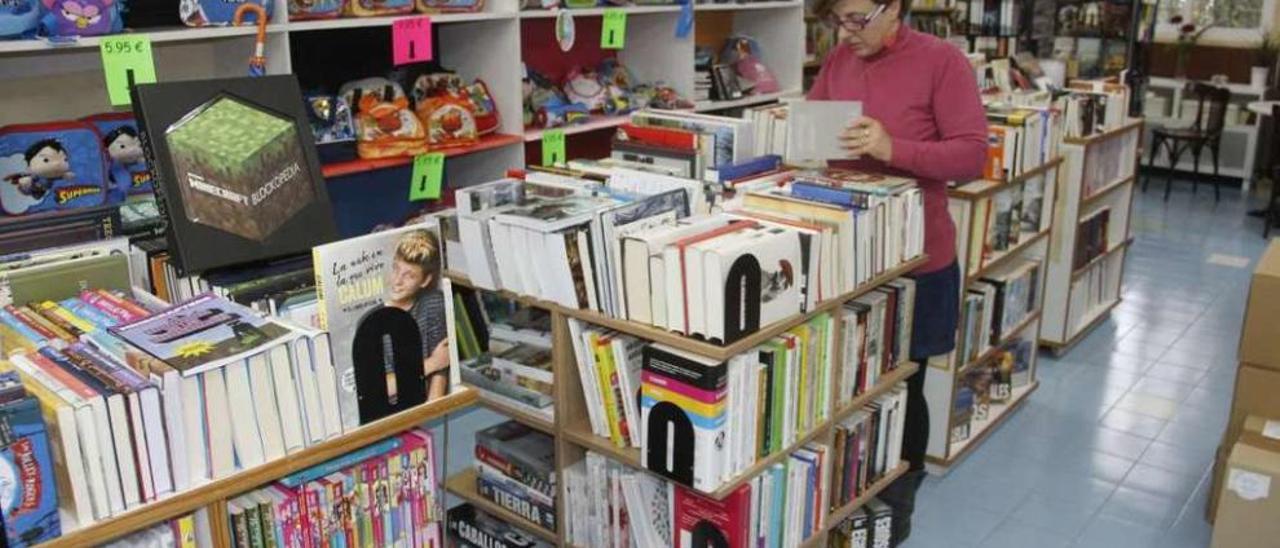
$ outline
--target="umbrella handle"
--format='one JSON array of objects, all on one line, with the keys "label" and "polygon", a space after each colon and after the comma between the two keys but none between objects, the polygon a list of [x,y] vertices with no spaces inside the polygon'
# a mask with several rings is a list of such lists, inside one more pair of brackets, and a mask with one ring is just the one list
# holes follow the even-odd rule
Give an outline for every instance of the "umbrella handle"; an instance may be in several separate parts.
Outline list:
[{"label": "umbrella handle", "polygon": [[262,57],[264,54],[264,49],[266,36],[267,22],[267,14],[265,8],[261,5],[251,2],[245,2],[238,6],[234,13],[232,21],[233,25],[239,26],[243,21],[245,14],[252,11],[257,17],[256,21],[257,27],[255,50],[255,57]]}]

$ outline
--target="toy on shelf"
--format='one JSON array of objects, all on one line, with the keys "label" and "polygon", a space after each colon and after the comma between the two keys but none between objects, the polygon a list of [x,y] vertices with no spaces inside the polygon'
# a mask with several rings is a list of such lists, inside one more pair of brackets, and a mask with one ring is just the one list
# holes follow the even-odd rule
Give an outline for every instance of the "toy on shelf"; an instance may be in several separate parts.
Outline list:
[{"label": "toy on shelf", "polygon": [[353,106],[357,143],[357,152],[361,158],[368,159],[419,155],[427,152],[427,137],[425,128],[410,108],[409,98],[405,95],[400,85],[385,78],[374,77],[347,83],[340,90],[339,94],[346,103]]},{"label": "toy on shelf", "polygon": [[91,36],[117,33],[123,30],[120,2],[113,0],[41,0],[44,9],[40,27],[42,34],[52,37]]},{"label": "toy on shelf", "polygon": [[179,7],[179,15],[184,24],[191,27],[224,26],[242,23],[257,23],[260,16],[269,21],[271,17],[273,4],[272,0],[257,0],[263,11],[255,11],[252,18],[244,18],[240,21],[236,21],[236,14],[241,6],[248,2],[228,2],[224,0],[180,0]]},{"label": "toy on shelf", "polygon": [[0,39],[27,38],[33,37],[40,23],[41,11],[41,5],[40,0],[16,0],[18,1],[0,3]]}]

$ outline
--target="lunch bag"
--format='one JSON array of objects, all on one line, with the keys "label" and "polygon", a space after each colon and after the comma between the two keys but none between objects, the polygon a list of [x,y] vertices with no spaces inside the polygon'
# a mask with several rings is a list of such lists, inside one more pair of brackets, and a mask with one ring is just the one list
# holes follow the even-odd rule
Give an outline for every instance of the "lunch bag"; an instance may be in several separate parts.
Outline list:
[{"label": "lunch bag", "polygon": [[350,107],[341,96],[324,93],[310,93],[303,96],[309,121],[317,145],[352,141],[356,139],[356,133]]},{"label": "lunch bag", "polygon": [[152,172],[147,162],[135,119],[131,113],[104,113],[83,118],[82,121],[92,124],[102,137],[101,144],[108,163],[108,179],[111,184],[110,192],[112,199],[121,200],[130,195],[151,193],[154,189]]},{"label": "lunch bag", "polygon": [[345,0],[288,0],[288,7],[289,18],[291,21],[335,18],[341,16],[345,7]]},{"label": "lunch bag", "polygon": [[101,136],[91,124],[77,120],[51,123],[12,125],[0,128],[0,211],[7,217],[54,211],[63,211],[109,204],[108,164],[102,151]]},{"label": "lunch bag", "polygon": [[346,5],[345,14],[360,17],[404,14],[413,12],[415,5],[415,0],[349,0]]},{"label": "lunch bag", "polygon": [[[179,11],[180,18],[188,26],[194,27],[217,26],[227,26],[232,24],[236,10],[246,0],[180,0]],[[271,18],[273,2],[269,0],[258,0],[253,3],[261,4],[267,14],[267,19]],[[258,15],[249,11],[244,17],[242,24],[247,25],[256,24]]]},{"label": "lunch bag", "polygon": [[469,92],[459,76],[454,73],[445,72],[422,75],[416,79],[412,90],[415,106],[415,111],[427,129],[428,149],[434,149],[473,145],[478,141],[479,134],[477,128],[474,109]]},{"label": "lunch bag", "polygon": [[40,30],[43,35],[54,37],[79,36],[92,36],[118,33],[123,30],[123,24],[121,8],[121,0],[42,0],[41,4],[43,8],[40,20]]},{"label": "lunch bag", "polygon": [[484,0],[416,0],[416,11],[423,13],[464,13],[477,12],[482,10],[484,6]]},{"label": "lunch bag", "polygon": [[367,159],[419,155],[427,152],[426,131],[419,119],[410,109],[409,100],[399,85],[385,78],[374,77],[350,82],[342,86],[338,95],[352,108],[355,124],[358,156]]}]

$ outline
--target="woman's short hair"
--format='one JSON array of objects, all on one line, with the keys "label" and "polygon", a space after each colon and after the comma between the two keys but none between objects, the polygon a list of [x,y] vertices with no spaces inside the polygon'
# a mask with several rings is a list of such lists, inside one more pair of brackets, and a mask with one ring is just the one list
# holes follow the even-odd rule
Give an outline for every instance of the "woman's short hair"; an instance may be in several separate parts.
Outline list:
[{"label": "woman's short hair", "polygon": [[[814,5],[813,10],[814,15],[820,18],[824,17],[829,14],[840,0],[817,0]],[[900,19],[910,12],[911,0],[897,0],[900,5]],[[890,4],[895,0],[872,0],[873,3],[880,4]]]}]

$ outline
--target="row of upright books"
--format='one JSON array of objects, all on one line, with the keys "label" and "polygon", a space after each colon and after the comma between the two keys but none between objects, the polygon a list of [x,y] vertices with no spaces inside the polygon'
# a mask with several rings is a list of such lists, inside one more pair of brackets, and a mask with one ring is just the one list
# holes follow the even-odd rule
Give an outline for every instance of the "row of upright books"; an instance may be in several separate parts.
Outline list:
[{"label": "row of upright books", "polygon": [[1111,207],[1101,207],[1079,221],[1076,230],[1075,248],[1073,253],[1072,270],[1078,270],[1109,251],[1109,238],[1111,211]]},{"label": "row of upright books", "polygon": [[1011,0],[957,0],[954,7],[960,14],[959,20],[963,34],[1008,37],[1014,35],[1020,22],[1019,14],[1021,7],[1018,2]]},{"label": "row of upright books", "polygon": [[515,421],[507,421],[479,431],[475,435],[475,449],[476,489],[480,496],[546,530],[555,532],[557,525],[556,495],[559,484],[556,468],[554,438]]},{"label": "row of upright books", "polygon": [[[592,433],[621,447],[640,447],[643,464],[650,470],[705,493],[712,492],[762,459],[774,455],[825,423],[833,413],[844,409],[854,398],[879,385],[881,376],[895,370],[906,355],[911,335],[911,312],[914,306],[914,283],[903,278],[851,301],[841,308],[843,331],[837,332],[832,314],[819,315],[724,363],[657,343],[649,343],[572,319],[568,322]],[[835,361],[836,352],[843,353],[843,359]]]},{"label": "row of upright books", "polygon": [[1004,181],[1018,176],[1058,157],[1062,132],[1059,127],[1059,115],[1049,108],[1036,109],[1023,107],[1005,107],[989,106],[987,110],[988,130],[987,162],[984,167],[983,178]]},{"label": "row of upright books", "polygon": [[1069,89],[1070,93],[1060,100],[1063,104],[1064,132],[1067,137],[1084,138],[1118,128],[1128,121],[1129,89],[1127,85],[1096,81],[1077,81]]},{"label": "row of upright books", "polygon": [[104,544],[102,548],[202,548],[214,545],[207,513],[202,510],[197,512],[159,523]]},{"label": "row of upright books", "polygon": [[962,305],[961,330],[957,348],[957,354],[962,364],[975,360],[989,349],[996,346],[1040,307],[1041,262],[1032,260],[1021,260],[1004,272],[984,277],[973,283],[967,288]]},{"label": "row of upright books", "polygon": [[[614,169],[607,181],[530,171],[524,180],[503,180],[459,190],[457,218],[442,220],[457,226],[446,230],[446,244],[462,251],[448,254],[448,266],[482,289],[501,289],[546,300],[570,308],[591,310],[726,345],[778,320],[813,309],[818,303],[849,291],[885,272],[921,255],[923,248],[923,203],[920,191],[911,180],[838,170],[799,173],[783,186],[771,180],[715,213],[697,181]],[[507,249],[526,249],[530,253],[498,253]]]},{"label": "row of upright books", "polygon": [[427,430],[414,429],[286,477],[228,501],[228,535],[234,548],[299,548],[311,546],[351,547],[362,546],[398,546],[432,548],[443,546],[441,526],[443,515],[437,479],[439,464],[435,457],[433,436]]},{"label": "row of upright books", "polygon": [[971,365],[960,373],[952,401],[950,440],[954,443],[967,440],[978,432],[974,428],[974,423],[984,423],[993,418],[993,405],[1005,405],[1015,397],[1015,391],[1031,384],[1034,355],[1037,342],[1037,332],[1028,330],[1002,343],[988,359]]},{"label": "row of upright books", "polygon": [[[1024,241],[1035,237],[1049,228],[1052,222],[1056,177],[1049,173],[1042,173],[1001,189],[992,194],[969,200],[951,200],[951,211],[959,229],[957,241],[963,250],[967,246],[967,272],[976,272]],[[976,181],[962,186],[961,190],[977,192],[1000,184],[989,181]]]},{"label": "row of upright books", "polygon": [[[687,548],[711,545],[731,548],[796,546],[819,531],[831,528],[834,545],[887,546],[889,526],[868,528],[868,514],[884,519],[888,508],[874,498],[848,522],[828,526],[827,515],[866,495],[869,487],[899,467],[905,407],[905,387],[898,386],[840,423],[830,444],[815,442],[807,444],[718,501],[685,486],[668,484],[590,451],[565,471],[568,504],[566,532],[569,544],[580,546],[672,546]],[[879,537],[884,544],[871,544],[866,540]]]}]

